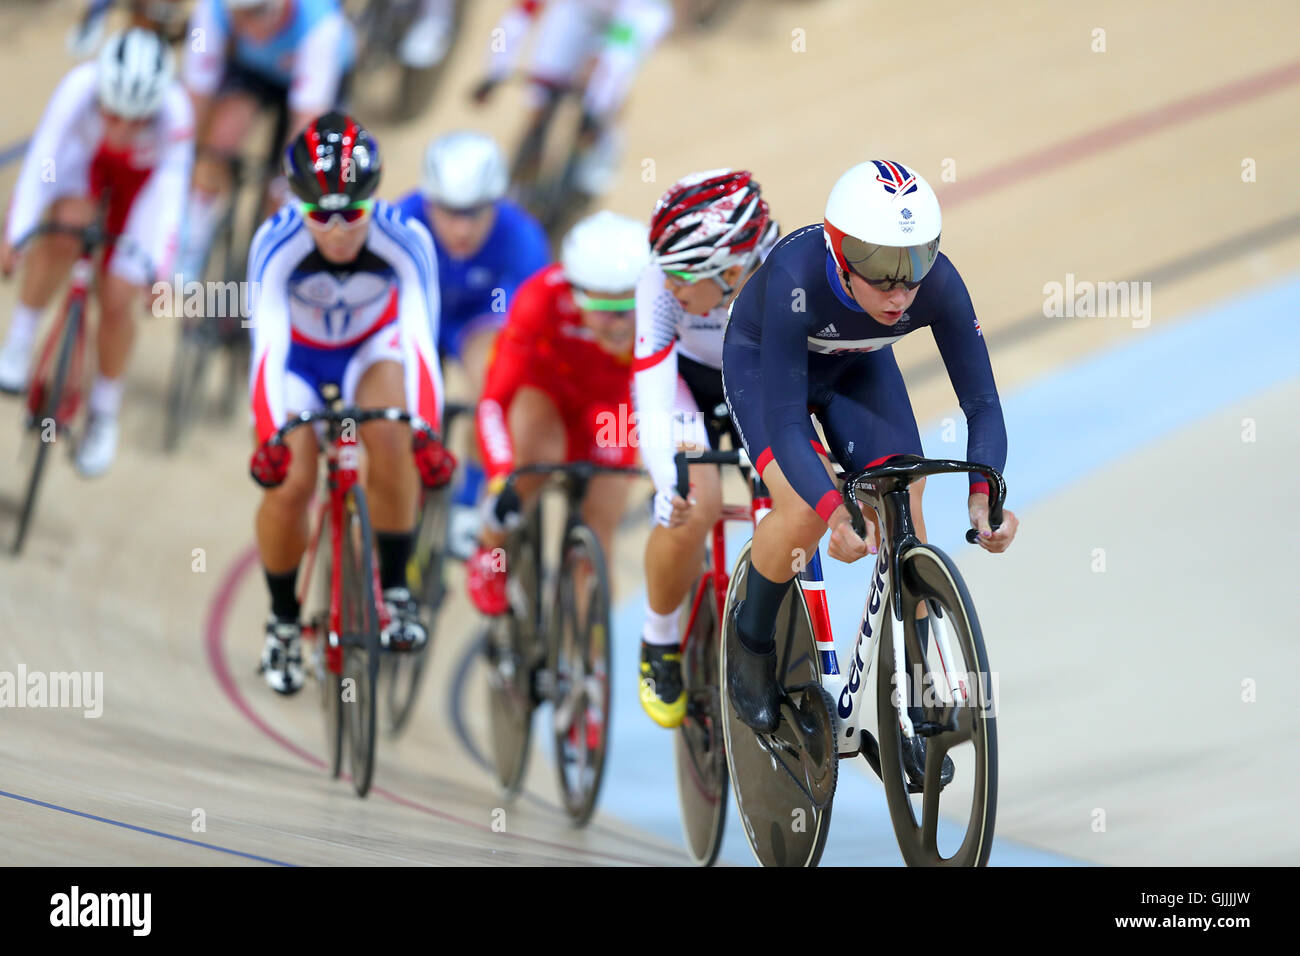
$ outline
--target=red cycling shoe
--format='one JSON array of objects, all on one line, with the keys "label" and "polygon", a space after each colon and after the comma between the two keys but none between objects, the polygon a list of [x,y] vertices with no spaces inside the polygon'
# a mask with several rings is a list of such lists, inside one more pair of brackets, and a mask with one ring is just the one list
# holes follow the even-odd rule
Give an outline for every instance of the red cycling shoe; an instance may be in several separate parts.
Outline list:
[{"label": "red cycling shoe", "polygon": [[466,563],[466,585],[470,599],[481,613],[488,616],[497,616],[505,613],[508,608],[504,549],[490,549],[479,546]]}]

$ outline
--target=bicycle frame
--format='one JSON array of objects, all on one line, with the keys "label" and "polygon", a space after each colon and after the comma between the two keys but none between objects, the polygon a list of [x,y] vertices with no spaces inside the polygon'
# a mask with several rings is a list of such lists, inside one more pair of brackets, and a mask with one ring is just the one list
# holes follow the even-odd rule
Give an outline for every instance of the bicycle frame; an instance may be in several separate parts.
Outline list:
[{"label": "bicycle frame", "polygon": [[751,477],[751,484],[754,490],[749,507],[724,504],[721,516],[711,531],[711,552],[710,567],[702,575],[692,602],[680,649],[683,653],[688,646],[701,605],[711,585],[713,589],[718,622],[724,618],[726,598],[731,576],[728,567],[725,533],[727,522],[747,522],[753,527],[771,510],[772,504],[770,496],[757,493],[761,485],[755,477]]},{"label": "bicycle frame", "polygon": [[76,340],[65,385],[65,392],[54,415],[55,424],[70,422],[78,412],[84,380],[89,291],[95,274],[92,252],[83,251],[72,267],[70,288],[63,308],[46,338],[31,377],[32,388],[28,389],[26,400],[28,415],[33,422],[39,416],[44,399],[43,389],[66,328],[68,317],[74,304],[80,301],[83,305],[81,319],[76,330]]},{"label": "bicycle frame", "polygon": [[[911,521],[909,493],[905,484],[900,488],[867,478],[861,483],[868,504],[877,514],[880,532],[877,559],[870,575],[870,586],[855,638],[847,679],[840,675],[834,663],[833,633],[826,610],[825,587],[817,551],[807,571],[800,574],[799,584],[806,597],[811,590],[813,597],[808,606],[818,647],[831,649],[831,667],[822,669],[822,684],[836,702],[839,720],[850,732],[839,735],[840,756],[856,755],[862,747],[862,732],[867,703],[865,699],[867,679],[876,656],[887,605],[892,611],[896,638],[893,642],[893,678],[897,694],[907,687],[900,578],[901,562],[909,549],[921,545]],[[928,615],[930,635],[939,656],[949,698],[958,707],[972,700],[965,674],[956,672],[947,622],[931,609]],[[1006,487],[999,474],[986,472],[998,490],[990,519],[994,527],[999,526]],[[932,472],[982,470],[963,462],[929,462]],[[900,728],[907,739],[918,733],[905,707],[899,707]],[[855,479],[846,483],[845,502],[858,491]],[[897,464],[905,470],[913,460],[909,455]]]},{"label": "bicycle frame", "polygon": [[[324,658],[328,671],[341,676],[343,661],[341,607],[342,577],[342,539],[347,510],[346,495],[358,483],[359,447],[355,429],[344,429],[333,435],[326,449],[328,498],[320,504],[308,546],[304,571],[300,576],[300,604],[305,606],[312,578],[319,539],[327,524],[330,532],[331,567],[329,611]],[[380,629],[386,628],[390,623],[380,587],[376,565],[372,570],[372,585],[378,610]],[[303,629],[304,638],[316,639],[315,622],[307,622]]]}]

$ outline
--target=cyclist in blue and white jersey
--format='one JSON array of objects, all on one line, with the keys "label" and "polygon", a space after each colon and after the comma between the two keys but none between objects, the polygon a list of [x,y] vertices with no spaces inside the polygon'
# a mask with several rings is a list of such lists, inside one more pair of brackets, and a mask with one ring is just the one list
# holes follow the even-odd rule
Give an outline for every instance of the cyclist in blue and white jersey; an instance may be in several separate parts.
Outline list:
[{"label": "cyclist in blue and white jersey", "polygon": [[[531,215],[505,197],[508,176],[505,161],[497,142],[483,133],[459,130],[436,137],[426,148],[422,184],[395,204],[408,217],[425,225],[434,237],[441,304],[439,346],[440,356],[458,361],[467,378],[475,403],[481,393],[485,371],[497,335],[520,283],[550,263],[549,247],[542,227]],[[464,483],[457,492],[452,523],[452,542],[467,543],[477,522],[472,506],[476,503],[484,474],[478,464],[466,461]]]}]

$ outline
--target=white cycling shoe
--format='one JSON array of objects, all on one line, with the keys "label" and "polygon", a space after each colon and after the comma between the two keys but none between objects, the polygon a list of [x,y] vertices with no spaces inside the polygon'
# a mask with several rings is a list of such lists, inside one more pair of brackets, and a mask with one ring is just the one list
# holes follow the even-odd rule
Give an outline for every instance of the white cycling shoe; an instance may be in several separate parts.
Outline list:
[{"label": "white cycling shoe", "polygon": [[299,622],[283,622],[272,616],[267,620],[265,641],[260,668],[264,678],[273,691],[285,695],[296,694],[305,684],[305,674],[301,650],[301,628]]},{"label": "white cycling shoe", "polygon": [[26,388],[30,368],[31,344],[12,341],[7,342],[0,350],[0,392],[19,394]]},{"label": "white cycling shoe", "polygon": [[85,477],[98,477],[106,472],[114,460],[119,434],[119,426],[116,418],[102,415],[91,415],[88,419],[85,431],[78,446],[75,458],[75,466],[80,474]]},{"label": "white cycling shoe", "polygon": [[419,617],[419,607],[406,587],[387,588],[383,593],[383,597],[390,623],[380,634],[380,644],[385,650],[403,652],[417,652],[423,650],[428,640],[427,632]]}]

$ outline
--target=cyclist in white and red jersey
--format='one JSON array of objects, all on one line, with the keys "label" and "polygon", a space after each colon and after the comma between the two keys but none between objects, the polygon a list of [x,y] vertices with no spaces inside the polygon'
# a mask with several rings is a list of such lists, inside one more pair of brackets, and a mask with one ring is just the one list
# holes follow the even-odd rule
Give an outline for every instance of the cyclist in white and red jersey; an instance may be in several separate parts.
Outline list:
[{"label": "cyclist in white and red jersey", "polygon": [[[193,98],[198,125],[198,156],[188,208],[179,270],[187,280],[198,278],[232,184],[228,157],[240,154],[261,108],[287,107],[286,142],[303,129],[312,118],[341,104],[343,79],[350,73],[355,53],[353,32],[337,0],[199,0],[189,27],[198,40],[189,45],[183,68],[184,81]],[[289,197],[282,178],[272,183],[271,200],[275,206]]]},{"label": "cyclist in white and red jersey", "polygon": [[649,238],[653,265],[642,276],[636,295],[637,323],[634,392],[642,458],[655,484],[654,521],[645,552],[647,593],[640,665],[640,700],[647,714],[662,727],[679,727],[685,715],[686,698],[681,685],[679,611],[698,573],[707,536],[721,514],[722,502],[718,467],[698,464],[690,467],[691,499],[677,495],[674,456],[678,450],[717,448],[722,434],[731,433],[733,447],[741,448],[727,415],[720,368],[728,307],[742,285],[776,243],[780,230],[749,171],[721,169],[690,175],[674,185],[659,199],[652,216]]},{"label": "cyclist in white and red jersey", "polygon": [[[98,368],[88,399],[89,418],[77,451],[76,466],[86,476],[103,474],[115,455],[124,376],[133,344],[136,312],[151,285],[170,276],[180,217],[194,155],[193,116],[188,98],[173,78],[172,54],[153,32],[134,29],[110,37],[96,62],[78,65],[60,82],[32,138],[15,187],[0,248],[0,273],[11,274],[18,260],[18,250],[43,220],[67,226],[88,226],[101,218],[106,232],[121,237],[108,248],[97,290],[101,316],[97,332]],[[0,391],[17,392],[25,388],[40,316],[62,284],[79,252],[78,240],[68,235],[45,235],[32,243],[7,338],[0,352]]]},{"label": "cyclist in white and red jersey", "polygon": [[[285,170],[296,199],[261,226],[251,245],[249,277],[255,291],[252,319],[251,406],[258,445],[250,464],[251,476],[267,490],[256,518],[257,538],[271,600],[263,657],[263,673],[272,690],[291,695],[304,685],[296,573],[307,543],[309,506],[316,488],[318,451],[315,431],[299,428],[277,446],[266,443],[294,412],[324,407],[323,386],[338,385],[344,404],[369,408],[403,406],[438,429],[444,397],[435,346],[438,312],[436,262],[429,232],[388,203],[373,199],[382,166],[376,141],[349,116],[333,111],[311,121],[286,152]],[[434,487],[448,482],[455,462],[442,448],[400,422],[372,421],[357,429],[367,457],[366,488],[375,535],[380,583],[391,621],[380,636],[384,648],[397,651],[420,649],[428,639],[416,603],[406,587],[407,564],[411,556],[419,480]]]},{"label": "cyclist in white and red jersey", "polygon": [[551,98],[576,87],[583,90],[583,153],[577,169],[576,183],[586,194],[597,195],[607,190],[621,151],[616,123],[642,64],[672,28],[673,10],[668,0],[518,0],[502,18],[494,35],[485,78],[476,87],[474,98],[482,103],[517,66],[528,29],[536,22],[536,35],[527,69],[533,115],[528,127],[535,130]]}]

